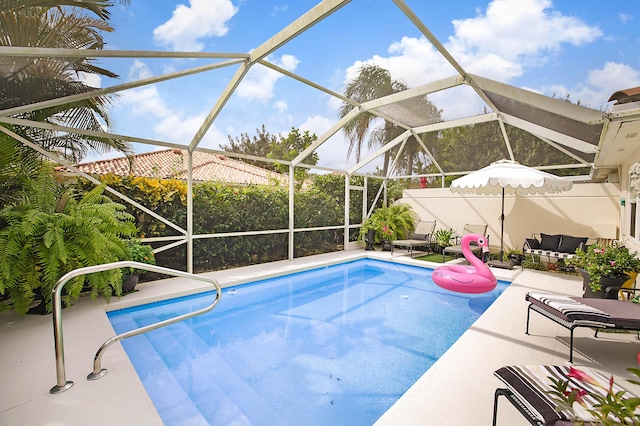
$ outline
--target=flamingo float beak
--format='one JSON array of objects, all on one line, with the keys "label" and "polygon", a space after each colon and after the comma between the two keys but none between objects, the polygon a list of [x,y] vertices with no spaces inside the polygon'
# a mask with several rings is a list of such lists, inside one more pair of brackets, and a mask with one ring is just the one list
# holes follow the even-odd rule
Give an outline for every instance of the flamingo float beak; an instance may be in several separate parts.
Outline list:
[{"label": "flamingo float beak", "polygon": [[483,246],[482,249],[482,261],[483,263],[487,263],[490,259],[490,255],[489,248],[485,246]]}]

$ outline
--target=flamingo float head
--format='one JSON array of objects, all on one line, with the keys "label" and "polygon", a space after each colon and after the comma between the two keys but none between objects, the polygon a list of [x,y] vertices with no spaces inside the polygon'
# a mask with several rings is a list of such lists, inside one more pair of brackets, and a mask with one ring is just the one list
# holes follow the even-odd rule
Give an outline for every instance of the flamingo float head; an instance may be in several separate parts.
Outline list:
[{"label": "flamingo float head", "polygon": [[488,238],[484,236],[479,234],[475,234],[471,233],[463,236],[461,242],[462,252],[466,259],[473,263],[471,258],[478,259],[472,252],[470,248],[470,244],[473,240],[481,248],[482,252],[481,260],[484,264],[488,262],[490,253],[489,252]]}]

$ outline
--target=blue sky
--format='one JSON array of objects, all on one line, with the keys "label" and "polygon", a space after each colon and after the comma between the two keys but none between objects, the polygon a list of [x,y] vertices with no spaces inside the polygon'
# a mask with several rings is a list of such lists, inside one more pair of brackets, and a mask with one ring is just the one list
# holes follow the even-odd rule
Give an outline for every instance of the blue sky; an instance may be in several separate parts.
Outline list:
[{"label": "blue sky", "polygon": [[[607,99],[614,91],[640,85],[640,10],[636,1],[617,1],[586,0],[581,2],[540,0],[449,0],[445,2],[406,0],[407,4],[461,65],[469,72],[548,95],[565,96],[593,108],[608,109]],[[393,78],[404,81],[411,87],[454,75],[454,71],[390,0],[355,0],[269,56],[268,60],[309,80],[341,93],[363,63],[374,63],[389,70]],[[180,1],[135,0],[128,6],[114,5],[111,22],[116,31],[105,35],[107,49],[200,51],[246,53],[259,46],[316,4],[318,0],[186,0]],[[271,134],[285,133],[293,127],[321,134],[336,122],[340,101],[260,66],[254,66],[199,145],[214,148],[245,132],[252,136],[263,123]],[[188,144],[237,69],[233,66],[181,79],[121,92],[110,109],[111,132],[184,144]],[[90,83],[103,87],[205,64],[212,60],[127,58],[123,59],[102,59],[98,62],[121,75],[119,81],[104,79]],[[440,109],[447,120],[481,113],[483,104],[468,91],[456,90],[429,96]],[[354,158],[347,160],[345,139],[337,135],[319,150],[320,165],[341,168],[354,164]],[[137,153],[153,148],[136,146]]]}]

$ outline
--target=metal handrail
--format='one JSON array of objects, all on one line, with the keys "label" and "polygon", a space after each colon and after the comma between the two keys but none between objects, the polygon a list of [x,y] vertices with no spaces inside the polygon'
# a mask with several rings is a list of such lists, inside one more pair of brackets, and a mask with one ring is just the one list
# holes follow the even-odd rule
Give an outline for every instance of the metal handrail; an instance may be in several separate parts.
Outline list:
[{"label": "metal handrail", "polygon": [[107,264],[91,266],[77,269],[66,274],[57,281],[52,290],[53,317],[54,339],[56,363],[57,384],[49,392],[54,394],[63,392],[73,386],[73,381],[66,381],[62,324],[62,307],[61,296],[64,285],[73,278],[86,274],[127,267],[149,271],[179,277],[183,277],[211,283],[216,291],[216,295],[212,303],[205,308],[181,315],[120,334],[109,339],[102,344],[94,356],[93,371],[86,378],[90,380],[95,380],[105,375],[107,370],[101,368],[101,358],[104,351],[112,344],[120,340],[152,330],[192,317],[208,312],[216,306],[221,296],[222,291],[218,282],[213,279],[167,268],[131,261],[121,261]]}]

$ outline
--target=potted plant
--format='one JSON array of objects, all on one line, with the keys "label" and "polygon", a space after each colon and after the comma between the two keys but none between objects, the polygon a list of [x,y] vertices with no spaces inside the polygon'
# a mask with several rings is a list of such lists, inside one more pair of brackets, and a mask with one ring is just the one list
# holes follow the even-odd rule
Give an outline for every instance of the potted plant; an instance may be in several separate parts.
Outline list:
[{"label": "potted plant", "polygon": [[390,250],[392,241],[398,238],[401,239],[407,235],[408,231],[414,229],[417,218],[410,205],[406,204],[397,204],[390,206],[376,209],[371,216],[364,221],[360,231],[360,238],[367,242],[366,250],[374,249],[368,245],[373,231],[373,242],[383,244],[383,249]]},{"label": "potted plant", "polygon": [[567,259],[564,263],[577,267],[583,277],[585,293],[583,297],[596,297],[617,298],[619,288],[630,278],[628,272],[640,272],[640,261],[637,257],[635,252],[630,252],[628,248],[615,243],[612,246],[602,247],[593,244],[585,249],[578,248],[574,257]]},{"label": "potted plant", "polygon": [[442,249],[451,245],[451,240],[455,237],[455,232],[450,228],[442,228],[434,231],[434,239],[440,250],[442,253]]},{"label": "potted plant", "polygon": [[503,260],[507,260],[513,264],[514,265],[519,266],[521,265],[524,258],[524,255],[521,249],[515,248],[508,248],[505,252],[506,259],[500,259]]},{"label": "potted plant", "polygon": [[[155,257],[151,245],[143,244],[139,238],[133,238],[125,241],[126,255],[126,260],[129,260],[152,265],[155,265]],[[145,273],[145,270],[136,268],[123,268],[123,273],[122,292],[127,293],[133,291],[139,280],[139,277]]]}]

